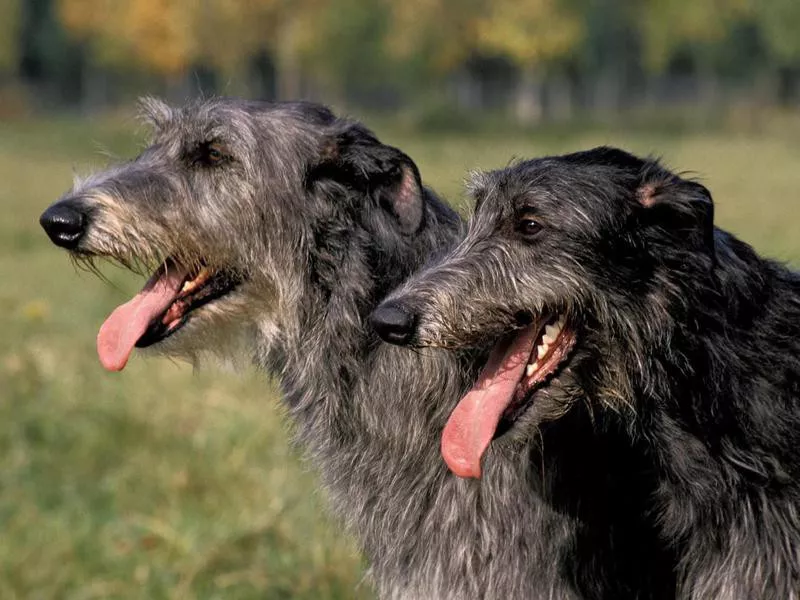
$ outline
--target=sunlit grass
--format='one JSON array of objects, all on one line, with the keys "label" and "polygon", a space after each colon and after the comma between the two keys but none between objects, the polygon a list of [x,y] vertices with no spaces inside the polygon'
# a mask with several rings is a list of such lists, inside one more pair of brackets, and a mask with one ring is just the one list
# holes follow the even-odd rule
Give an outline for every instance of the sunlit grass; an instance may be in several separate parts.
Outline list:
[{"label": "sunlit grass", "polygon": [[[134,359],[125,373],[109,375],[99,367],[93,343],[102,319],[142,282],[117,270],[108,270],[111,285],[72,268],[65,255],[50,245],[36,223],[40,211],[69,187],[74,170],[106,162],[101,149],[126,157],[140,145],[135,123],[53,121],[0,125],[0,328],[0,571],[0,598],[349,598],[370,593],[361,583],[364,568],[351,543],[328,517],[312,471],[289,445],[288,425],[282,417],[275,387],[258,373],[232,374],[209,370],[198,373],[166,361]],[[660,155],[675,169],[693,172],[709,186],[716,197],[718,222],[738,233],[766,254],[796,263],[800,257],[800,237],[793,231],[800,202],[800,144],[781,138],[593,133],[563,135],[417,136],[381,126],[381,137],[415,157],[427,182],[466,210],[461,183],[469,169],[503,167],[510,159],[583,148],[603,143],[621,145],[639,153]]]}]

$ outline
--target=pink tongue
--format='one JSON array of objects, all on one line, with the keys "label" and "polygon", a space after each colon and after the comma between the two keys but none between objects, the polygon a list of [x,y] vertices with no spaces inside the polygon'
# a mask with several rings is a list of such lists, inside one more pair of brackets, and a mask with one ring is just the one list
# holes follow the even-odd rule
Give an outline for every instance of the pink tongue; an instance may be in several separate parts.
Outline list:
[{"label": "pink tongue", "polygon": [[480,459],[493,438],[503,412],[512,402],[516,388],[525,371],[535,337],[538,333],[538,327],[530,326],[509,339],[502,340],[495,346],[487,363],[474,386],[460,401],[449,417],[442,434],[441,451],[445,461],[452,472],[461,477],[480,478]]},{"label": "pink tongue", "polygon": [[177,296],[186,276],[186,271],[171,265],[169,269],[161,268],[154,274],[139,293],[131,300],[115,309],[102,325],[97,336],[97,350],[100,361],[104,368],[111,371],[120,371],[124,368],[137,341],[145,332],[153,319],[168,308]]}]

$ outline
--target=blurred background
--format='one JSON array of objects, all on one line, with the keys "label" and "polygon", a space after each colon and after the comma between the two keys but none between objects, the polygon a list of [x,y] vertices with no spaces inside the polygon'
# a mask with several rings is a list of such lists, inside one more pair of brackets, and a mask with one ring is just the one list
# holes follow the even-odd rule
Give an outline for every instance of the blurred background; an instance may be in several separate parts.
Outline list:
[{"label": "blurred background", "polygon": [[620,115],[641,117],[687,111],[719,123],[738,111],[798,106],[800,93],[800,4],[795,0],[410,0],[399,2],[371,0],[0,0],[0,80],[6,113],[64,109],[85,114],[125,104],[145,90],[179,101],[194,93],[244,95],[272,98],[308,97],[361,110],[413,114],[424,124],[460,124],[459,119],[506,115],[526,124],[586,118],[607,120]]},{"label": "blurred background", "polygon": [[93,348],[97,329],[107,314],[142,285],[142,280],[113,268],[103,269],[107,281],[73,269],[63,252],[50,245],[37,223],[39,213],[70,186],[73,175],[137,153],[145,137],[133,115],[137,95],[159,95],[176,104],[199,95],[237,95],[268,99],[309,98],[365,121],[386,141],[402,148],[418,162],[424,179],[466,213],[461,182],[467,169],[503,167],[512,158],[576,150],[604,143],[662,157],[669,166],[700,178],[714,193],[719,224],[745,238],[764,254],[798,265],[800,244],[795,221],[800,201],[800,3],[795,0],[85,0],[0,0],[0,353],[0,599],[9,598],[371,598],[362,562],[352,543],[329,517],[314,473],[290,442],[290,425],[282,416],[275,386],[258,373],[227,373],[210,366],[198,372],[165,360],[134,360],[121,375],[102,371]]}]

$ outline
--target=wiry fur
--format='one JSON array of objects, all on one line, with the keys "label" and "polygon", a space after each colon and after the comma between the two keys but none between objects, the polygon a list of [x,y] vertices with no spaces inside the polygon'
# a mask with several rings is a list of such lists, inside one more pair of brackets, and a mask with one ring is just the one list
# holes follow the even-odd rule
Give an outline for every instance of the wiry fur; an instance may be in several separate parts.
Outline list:
[{"label": "wiry fur", "polygon": [[[513,438],[533,440],[539,427],[575,410],[594,410],[599,425],[618,414],[628,421],[631,440],[658,472],[659,489],[653,504],[663,537],[679,551],[679,596],[693,600],[800,599],[800,277],[783,266],[759,257],[749,246],[714,226],[712,198],[702,185],[676,176],[652,160],[643,160],[616,149],[600,148],[585,152],[522,162],[509,168],[484,174],[475,183],[476,210],[465,239],[442,261],[409,280],[388,302],[416,315],[415,346],[477,347],[517,326],[520,313],[565,312],[577,333],[577,347],[550,385],[533,393],[531,407],[510,433]],[[533,235],[520,234],[521,220],[533,216],[542,227]],[[492,443],[487,460],[504,447],[502,438]]]},{"label": "wiry fur", "polygon": [[[375,587],[384,599],[650,598],[640,590],[650,581],[649,552],[628,561],[608,560],[612,546],[650,541],[633,527],[623,535],[606,525],[629,506],[628,499],[609,501],[605,485],[611,475],[596,465],[614,462],[619,449],[606,443],[588,458],[564,437],[548,439],[543,451],[521,456],[512,445],[481,482],[460,480],[448,472],[439,454],[439,436],[449,412],[474,376],[473,357],[457,358],[446,352],[413,353],[380,343],[364,322],[381,298],[432,256],[450,247],[463,232],[458,217],[421,184],[416,166],[405,154],[381,143],[359,124],[339,119],[321,107],[303,103],[271,104],[215,99],[176,110],[150,100],[145,107],[155,128],[153,142],[137,159],[84,180],[61,201],[80,205],[90,216],[90,225],[77,250],[78,254],[157,264],[168,255],[185,264],[200,261],[241,274],[245,280],[233,293],[199,310],[182,330],[154,347],[161,353],[192,358],[210,351],[228,360],[237,351],[280,379],[289,413],[296,422],[299,439],[317,466],[339,516],[346,521],[369,559]],[[199,146],[213,140],[227,148],[231,160],[213,169],[192,159]],[[630,498],[641,496],[633,485]],[[581,415],[576,426],[589,422]]]}]

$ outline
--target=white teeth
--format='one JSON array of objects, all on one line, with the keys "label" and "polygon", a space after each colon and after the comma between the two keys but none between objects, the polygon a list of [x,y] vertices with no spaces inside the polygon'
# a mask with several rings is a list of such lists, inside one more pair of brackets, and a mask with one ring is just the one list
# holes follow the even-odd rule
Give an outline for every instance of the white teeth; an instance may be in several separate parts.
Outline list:
[{"label": "white teeth", "polygon": [[546,325],[544,333],[541,342],[536,348],[537,360],[527,365],[525,373],[527,377],[531,377],[539,368],[538,361],[543,359],[548,353],[552,344],[556,341],[562,330],[565,325],[565,317],[562,315],[555,323]]},{"label": "white teeth", "polygon": [[205,283],[211,275],[210,269],[207,267],[203,267],[194,278],[185,282],[181,289],[180,293],[185,294],[191,292]]},{"label": "white teeth", "polygon": [[542,340],[544,344],[549,345],[553,343],[557,338],[561,331],[565,323],[564,317],[562,315],[556,323],[546,325],[544,334]]}]

